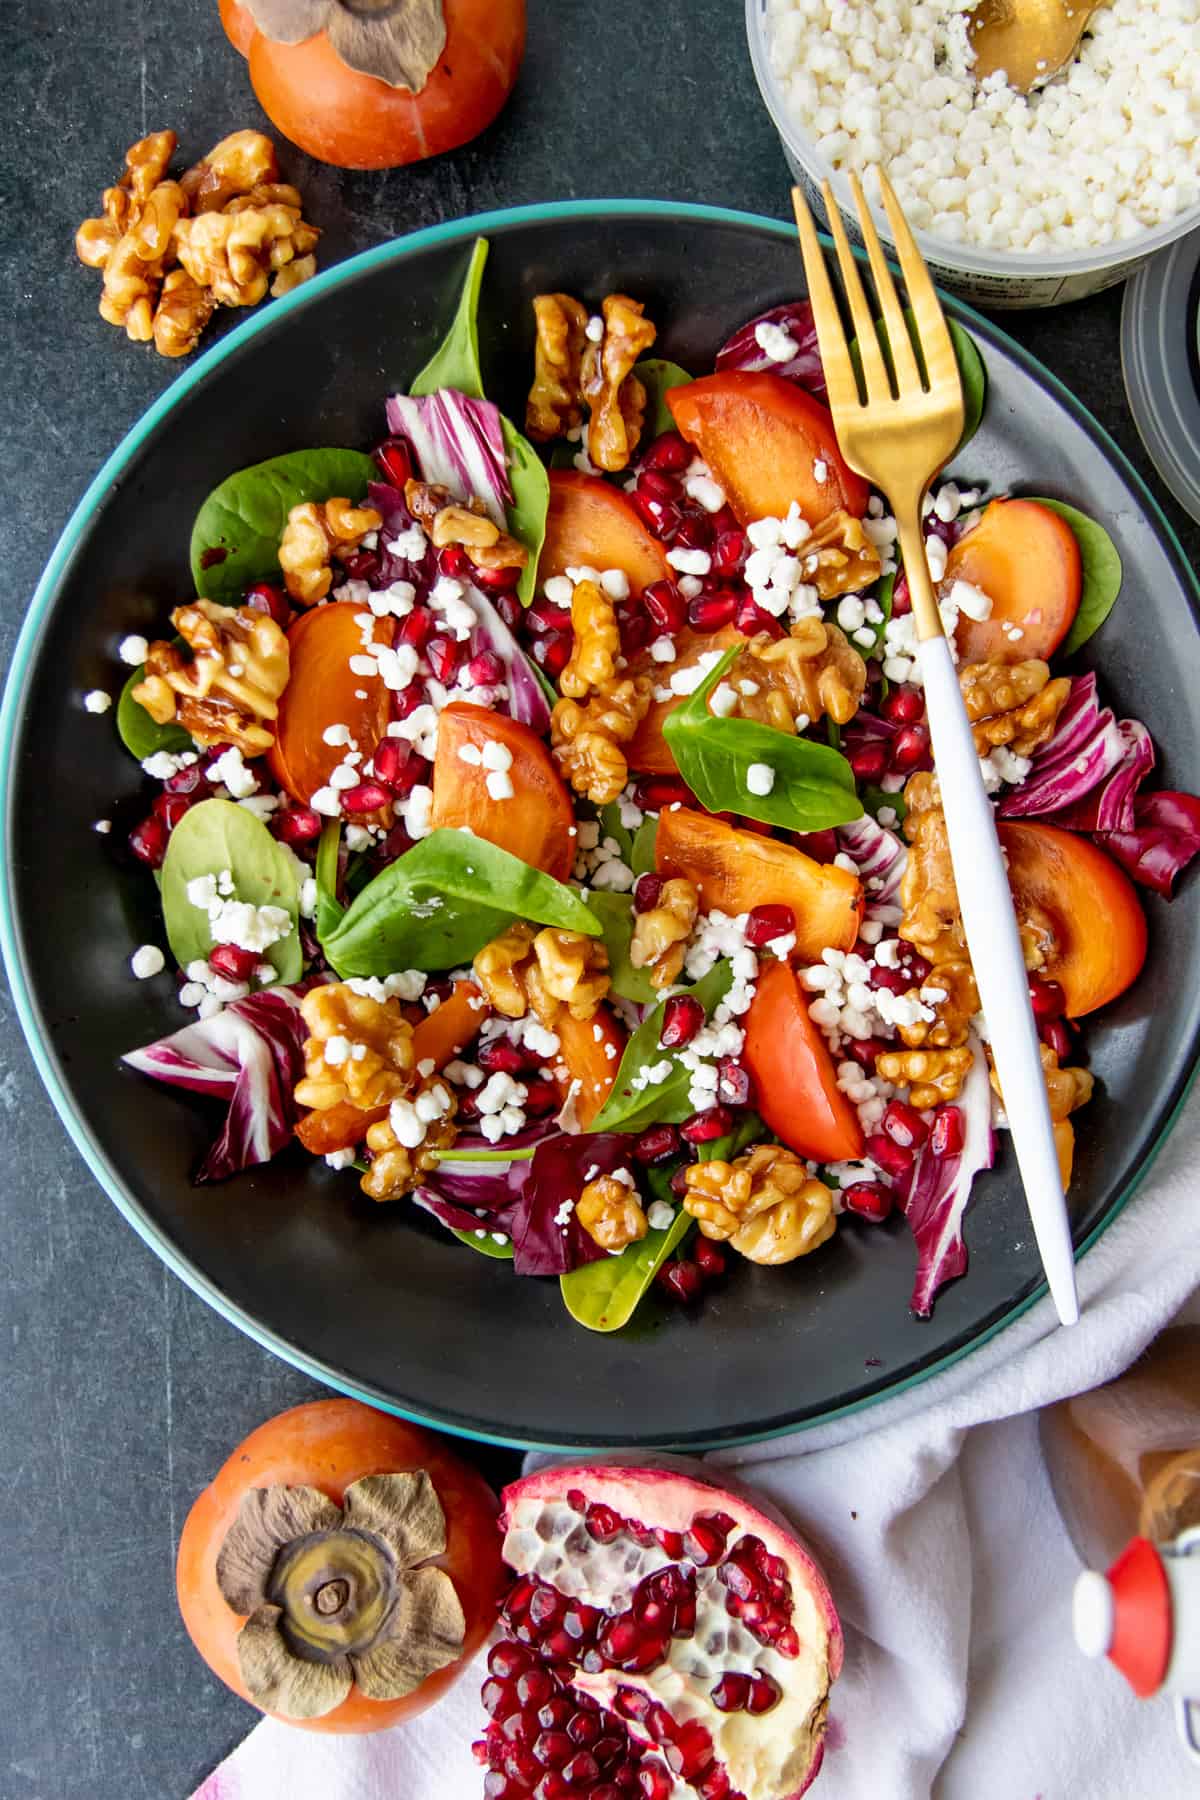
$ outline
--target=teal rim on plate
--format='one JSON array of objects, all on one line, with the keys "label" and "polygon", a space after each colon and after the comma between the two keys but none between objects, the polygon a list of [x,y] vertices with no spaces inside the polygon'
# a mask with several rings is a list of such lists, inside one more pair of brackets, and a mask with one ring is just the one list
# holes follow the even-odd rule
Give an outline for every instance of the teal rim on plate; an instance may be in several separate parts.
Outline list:
[{"label": "teal rim on plate", "polygon": [[[455,242],[521,224],[623,218],[662,218],[747,227],[790,241],[794,228],[783,221],[731,209],[647,200],[587,200],[528,206],[482,214],[421,230],[345,260],[244,321],[182,373],[126,434],[78,502],[37,585],[13,653],[0,714],[0,751],[6,771],[0,820],[7,843],[12,829],[14,748],[27,672],[56,588],[95,513],[146,439],[186,393],[271,323],[363,271],[400,261],[430,246]],[[552,1450],[578,1448],[446,1424],[434,1415],[398,1405],[383,1394],[352,1383],[256,1323],[187,1258],[183,1257],[127,1197],[118,1171],[102,1152],[64,1086],[43,1037],[16,926],[11,863],[6,858],[0,889],[0,942],[19,1019],[37,1070],[65,1127],[92,1174],[134,1230],[181,1280],[245,1335],[320,1384],[397,1415],[478,1441]],[[1122,451],[1081,403],[1015,341],[964,303],[944,296],[947,309],[994,340],[1070,412],[1107,454],[1155,527],[1187,570],[1186,558],[1171,525]],[[1047,1291],[1043,1282],[967,1343],[874,1393],[794,1424],[746,1433],[735,1441],[748,1443],[791,1435],[877,1406],[952,1368],[1026,1313]],[[1193,1064],[1172,1111],[1136,1173],[1076,1250],[1077,1261],[1088,1252],[1125,1206],[1155,1160],[1184,1105],[1198,1069]],[[1189,574],[1193,609],[1200,615],[1200,584]]]}]

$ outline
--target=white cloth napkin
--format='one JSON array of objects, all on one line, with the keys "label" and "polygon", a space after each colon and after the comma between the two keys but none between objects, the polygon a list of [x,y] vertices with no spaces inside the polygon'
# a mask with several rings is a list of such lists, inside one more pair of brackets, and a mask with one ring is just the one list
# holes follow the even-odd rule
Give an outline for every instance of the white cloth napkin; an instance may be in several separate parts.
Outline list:
[{"label": "white cloth napkin", "polygon": [[[1056,1330],[1048,1300],[952,1370],[877,1408],[867,1421],[846,1420],[712,1459],[739,1469],[792,1516],[823,1562],[846,1631],[846,1663],[833,1694],[827,1754],[813,1800],[1183,1800],[1200,1795],[1200,1779],[1176,1740],[1167,1701],[1139,1702],[1110,1666],[1089,1664],[1075,1649],[1070,1626],[1071,1587],[1079,1566],[1055,1507],[1038,1445],[1035,1409],[1106,1381],[1127,1367],[1200,1286],[1195,1160],[1200,1148],[1200,1099],[1196,1095],[1140,1193],[1078,1268],[1083,1317],[1071,1331]],[[403,1728],[365,1738],[320,1738],[265,1720],[200,1789],[194,1800],[475,1800],[483,1784],[468,1745],[483,1729],[477,1682],[470,1673],[439,1707]]]}]

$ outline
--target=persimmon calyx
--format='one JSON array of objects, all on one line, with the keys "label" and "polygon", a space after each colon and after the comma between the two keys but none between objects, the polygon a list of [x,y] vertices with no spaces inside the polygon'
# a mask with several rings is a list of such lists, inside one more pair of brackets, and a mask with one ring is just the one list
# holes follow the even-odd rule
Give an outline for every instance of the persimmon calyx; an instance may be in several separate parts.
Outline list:
[{"label": "persimmon calyx", "polygon": [[235,1612],[249,1615],[237,1639],[239,1667],[249,1693],[262,1708],[292,1719],[313,1719],[335,1710],[356,1686],[370,1700],[402,1699],[463,1653],[466,1618],[449,1574],[427,1562],[447,1549],[446,1522],[440,1499],[426,1471],[367,1476],[347,1486],[341,1508],[315,1488],[279,1486],[248,1491],[217,1556],[216,1577],[222,1596]]},{"label": "persimmon calyx", "polygon": [[275,43],[298,44],[323,31],[339,59],[350,69],[378,79],[392,87],[420,94],[445,50],[447,35],[442,0],[241,0],[261,33]]}]

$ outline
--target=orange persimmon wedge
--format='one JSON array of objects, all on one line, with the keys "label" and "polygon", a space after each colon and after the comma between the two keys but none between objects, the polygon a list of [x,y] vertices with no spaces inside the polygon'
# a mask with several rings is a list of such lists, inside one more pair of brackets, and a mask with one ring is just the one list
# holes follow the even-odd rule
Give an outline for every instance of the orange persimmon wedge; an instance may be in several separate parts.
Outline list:
[{"label": "orange persimmon wedge", "polygon": [[1109,1003],[1130,986],[1142,969],[1147,947],[1146,918],[1134,886],[1120,867],[1085,836],[1041,823],[1008,821],[999,823],[998,832],[1007,857],[1009,882],[1020,917],[1043,916],[1055,942],[1042,973],[1062,986],[1068,1016],[1079,1017]]},{"label": "orange persimmon wedge", "polygon": [[571,470],[550,470],[550,497],[545,538],[538,566],[538,585],[572,567],[589,566],[599,571],[620,570],[626,575],[635,594],[655,581],[672,577],[672,571],[666,560],[666,549],[649,531],[627,494],[600,478]]},{"label": "orange persimmon wedge", "polygon": [[[1065,518],[1033,500],[1013,499],[991,501],[978,525],[955,544],[949,554],[940,591],[946,596],[957,579],[980,589],[993,602],[988,618],[978,621],[961,614],[954,634],[963,663],[994,661],[1010,664],[1033,658],[1048,659],[1066,638],[1076,615],[1082,591],[1082,564],[1078,541]],[[1013,639],[1003,627],[1017,628],[1022,635]]]},{"label": "orange persimmon wedge", "polygon": [[[474,833],[560,880],[568,879],[573,863],[573,806],[545,742],[531,728],[506,716],[463,701],[448,704],[440,716],[433,780],[432,827],[470,828]],[[466,762],[460,753],[468,747],[481,755],[489,744],[507,748],[512,760],[507,772],[513,789],[512,798],[494,800],[487,788],[488,769],[478,761]]]},{"label": "orange persimmon wedge", "polygon": [[586,1130],[599,1113],[613,1088],[626,1042],[626,1032],[609,1008],[602,1003],[593,1018],[583,1021],[573,1018],[564,1007],[552,1027],[561,1043],[551,1070],[561,1098],[565,1103],[573,1083],[578,1083],[574,1098],[574,1113],[580,1129]]},{"label": "orange persimmon wedge", "polygon": [[345,1101],[326,1108],[309,1112],[296,1124],[295,1133],[302,1144],[313,1156],[322,1156],[336,1151],[355,1148],[362,1143],[369,1126],[387,1117],[389,1108],[387,1104],[365,1110]]},{"label": "orange persimmon wedge", "polygon": [[656,866],[662,874],[687,876],[698,888],[703,909],[737,915],[761,905],[784,904],[791,908],[796,920],[796,953],[803,960],[817,961],[825,947],[849,950],[856,941],[864,903],[862,887],[856,876],[834,864],[820,864],[793,846],[743,830],[691,809],[681,808],[661,813],[656,840]]},{"label": "orange persimmon wedge", "polygon": [[802,988],[795,971],[789,964],[765,957],[745,1021],[744,1058],[755,1084],[755,1107],[770,1130],[799,1155],[824,1164],[855,1159],[863,1155],[864,1139],[855,1108],[838,1088],[833,1057],[819,1028],[809,1017],[810,996]]},{"label": "orange persimmon wedge", "polygon": [[464,979],[456,982],[444,1002],[414,1027],[412,1038],[413,1066],[420,1072],[422,1063],[432,1061],[438,1071],[462,1052],[478,1033],[492,1009],[488,1001],[474,982]]},{"label": "orange persimmon wedge", "polygon": [[[637,773],[674,774],[678,766],[663,734],[663,724],[670,713],[683,703],[685,696],[679,695],[666,700],[654,700],[625,751],[629,767]],[[736,642],[742,641],[742,635],[731,624],[714,633],[699,633],[686,626],[675,638],[677,655],[673,662],[665,665],[654,660],[646,649],[632,661],[630,672],[634,674],[649,674],[657,687],[667,686],[671,675],[678,670],[694,666],[702,656],[711,651],[723,652]]]},{"label": "orange persimmon wedge", "polygon": [[680,433],[699,450],[743,526],[766,516],[785,518],[794,500],[808,523],[814,526],[839,508],[861,518],[869,496],[868,484],[848,467],[840,453],[829,409],[793,382],[768,372],[727,371],[670,390],[665,397]]},{"label": "orange persimmon wedge", "polygon": [[[349,660],[362,652],[362,633],[355,619],[361,609],[352,602],[336,602],[314,607],[303,614],[289,628],[290,673],[280,702],[275,741],[267,757],[274,777],[298,803],[306,805],[345,756],[345,748],[328,744],[323,735],[330,726],[344,724],[367,762],[385,733],[391,704],[388,691],[380,677],[354,674]],[[391,621],[378,620],[374,628],[377,641],[384,642]]]}]

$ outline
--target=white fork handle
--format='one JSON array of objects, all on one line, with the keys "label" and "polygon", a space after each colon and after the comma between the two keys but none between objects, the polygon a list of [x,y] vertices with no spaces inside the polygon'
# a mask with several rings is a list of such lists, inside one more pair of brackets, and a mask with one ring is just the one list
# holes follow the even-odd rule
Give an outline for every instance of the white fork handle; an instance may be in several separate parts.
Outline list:
[{"label": "white fork handle", "polygon": [[928,720],[965,933],[1031,1218],[1050,1292],[1062,1324],[1074,1324],[1079,1318],[1072,1243],[1018,929],[992,808],[987,796],[948,641],[942,635],[921,641],[919,649]]}]

